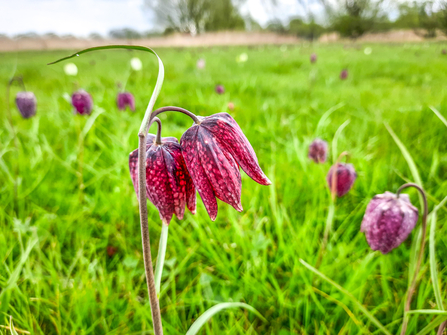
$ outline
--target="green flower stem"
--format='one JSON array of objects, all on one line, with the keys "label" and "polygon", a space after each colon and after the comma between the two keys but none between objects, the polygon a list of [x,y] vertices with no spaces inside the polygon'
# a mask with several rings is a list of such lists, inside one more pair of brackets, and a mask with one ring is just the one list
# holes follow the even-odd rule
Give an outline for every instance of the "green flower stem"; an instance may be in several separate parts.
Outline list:
[{"label": "green flower stem", "polygon": [[167,243],[168,239],[168,231],[169,225],[165,222],[163,220],[162,224],[162,228],[161,232],[157,259],[155,269],[155,285],[157,296],[160,294],[161,280],[164,264],[166,252]]},{"label": "green flower stem", "polygon": [[412,297],[414,293],[416,287],[417,279],[419,272],[424,252],[426,235],[427,221],[428,209],[427,200],[425,192],[419,185],[412,183],[408,183],[403,185],[397,190],[396,194],[398,197],[402,190],[407,188],[412,187],[417,189],[421,195],[423,200],[423,207],[422,228],[422,232],[421,245],[418,256],[415,270],[410,286],[408,290],[407,297],[404,308],[404,315],[402,327],[401,331],[401,335],[405,335],[407,328],[409,319],[407,313],[410,309]]}]

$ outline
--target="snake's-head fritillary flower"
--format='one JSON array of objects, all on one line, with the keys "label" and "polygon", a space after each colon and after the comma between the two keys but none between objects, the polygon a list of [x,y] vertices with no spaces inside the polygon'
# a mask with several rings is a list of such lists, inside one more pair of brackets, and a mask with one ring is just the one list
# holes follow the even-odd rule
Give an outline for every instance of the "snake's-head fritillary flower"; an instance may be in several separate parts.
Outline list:
[{"label": "snake's-head fritillary flower", "polygon": [[442,53],[443,55],[447,54],[447,49],[442,49]]},{"label": "snake's-head fritillary flower", "polygon": [[215,88],[216,93],[221,94],[223,94],[225,91],[224,87],[221,85],[217,85]]},{"label": "snake's-head fritillary flower", "polygon": [[[335,187],[335,192],[338,197],[341,197],[347,193],[352,187],[357,177],[355,170],[352,164],[338,163],[332,166],[329,171],[327,175],[327,182],[331,191]],[[335,184],[334,186],[333,182],[335,176]]]},{"label": "snake's-head fritillary flower", "polygon": [[37,104],[37,100],[33,92],[25,91],[23,92],[18,92],[15,99],[17,107],[19,111],[24,118],[29,118],[35,115],[36,113]]},{"label": "snake's-head fritillary flower", "polygon": [[230,111],[233,111],[235,107],[234,103],[233,102],[229,102],[227,106]]},{"label": "snake's-head fritillary flower", "polygon": [[343,80],[347,79],[348,75],[348,71],[347,69],[343,69],[340,74],[340,79]]},{"label": "snake's-head fritillary flower", "polygon": [[317,138],[310,144],[309,148],[308,157],[314,161],[316,163],[322,163],[326,162],[327,158],[328,145],[327,142],[321,139]]},{"label": "snake's-head fritillary flower", "polygon": [[72,98],[72,104],[75,109],[77,113],[82,115],[91,113],[93,108],[93,102],[92,98],[90,94],[83,90],[78,90],[77,92],[73,93]]},{"label": "snake's-head fritillary flower", "polygon": [[117,96],[117,105],[119,110],[124,110],[128,107],[131,111],[135,111],[135,100],[133,95],[129,92],[119,92]]},{"label": "snake's-head fritillary flower", "polygon": [[310,61],[311,63],[315,63],[317,60],[317,55],[314,53],[312,53],[310,57]]},{"label": "snake's-head fritillary flower", "polygon": [[414,228],[418,219],[418,209],[412,205],[407,194],[400,194],[399,196],[390,192],[385,192],[384,194],[376,195],[370,202],[367,207],[361,226],[361,231],[364,232],[368,243],[372,250],[380,250],[384,255],[400,245],[408,236]]},{"label": "snake's-head fritillary flower", "polygon": [[[152,134],[148,134],[147,138],[146,153],[146,191],[148,199],[152,202],[159,211],[161,220],[167,224],[169,224],[174,213],[178,219],[183,219],[186,205],[191,212],[195,215],[196,207],[196,195],[194,186],[185,164],[182,154],[181,148],[176,138],[171,137],[161,138],[161,144],[156,143],[156,136]],[[138,148],[130,153],[129,160],[130,175],[136,192],[138,196]]]},{"label": "snake's-head fritillary flower", "polygon": [[250,143],[234,119],[227,113],[218,113],[207,117],[198,117],[200,122],[195,124],[183,134],[180,142],[184,159],[195,186],[203,201],[211,220],[215,220],[218,210],[216,197],[232,206],[238,211],[242,211],[241,198],[241,178],[239,166],[255,181],[263,185],[272,184],[260,168],[256,155]]}]

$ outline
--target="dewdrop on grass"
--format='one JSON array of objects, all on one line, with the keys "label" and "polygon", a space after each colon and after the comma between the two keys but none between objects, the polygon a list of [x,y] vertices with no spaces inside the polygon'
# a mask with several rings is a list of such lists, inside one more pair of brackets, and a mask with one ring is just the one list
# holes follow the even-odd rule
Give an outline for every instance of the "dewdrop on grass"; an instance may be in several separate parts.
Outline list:
[{"label": "dewdrop on grass", "polygon": [[133,70],[138,71],[140,71],[142,68],[142,63],[140,59],[136,57],[135,57],[131,59],[130,64]]}]

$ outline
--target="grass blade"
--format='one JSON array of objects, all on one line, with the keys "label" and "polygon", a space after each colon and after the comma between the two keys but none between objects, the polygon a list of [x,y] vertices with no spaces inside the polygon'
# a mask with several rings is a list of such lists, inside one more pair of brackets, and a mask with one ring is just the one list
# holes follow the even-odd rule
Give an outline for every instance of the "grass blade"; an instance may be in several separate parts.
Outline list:
[{"label": "grass blade", "polygon": [[432,310],[428,309],[430,310],[411,310],[405,313],[408,314],[429,314],[442,315],[446,315],[447,317],[447,311],[441,310]]},{"label": "grass blade", "polygon": [[419,332],[415,335],[424,335],[429,333],[434,329],[440,325],[443,321],[447,320],[447,316],[445,315],[439,315],[431,322]]},{"label": "grass blade", "polygon": [[432,106],[428,107],[434,112],[443,123],[447,126],[447,121],[443,116],[437,109]]},{"label": "grass blade", "polygon": [[384,333],[388,335],[392,335],[365,307],[348,291],[341,286],[307,263],[301,259],[298,260],[308,269],[330,284],[342,293],[352,301],[357,308],[362,311],[364,315]]},{"label": "grass blade", "polygon": [[156,290],[158,296],[160,295],[160,291],[161,279],[165,260],[167,243],[168,237],[168,230],[169,226],[163,222],[162,224],[162,228],[160,237],[158,254],[155,269],[155,274],[154,274]]},{"label": "grass blade", "polygon": [[338,139],[340,136],[345,127],[350,123],[350,119],[348,119],[338,128],[333,138],[332,143],[332,158],[334,163],[335,163],[338,157],[337,151],[339,150],[337,149],[338,143]]},{"label": "grass blade", "polygon": [[267,321],[256,309],[249,305],[244,303],[236,302],[229,302],[225,303],[220,303],[212,307],[203,313],[192,325],[189,329],[186,335],[193,335],[197,334],[202,326],[212,317],[219,312],[226,309],[233,308],[244,308],[252,312],[265,322]]},{"label": "grass blade", "polygon": [[416,183],[422,187],[423,187],[422,180],[421,178],[418,170],[411,155],[405,146],[400,140],[399,138],[392,129],[387,123],[383,123],[388,131],[394,140],[401,151],[405,159],[406,160],[411,172],[415,183]]}]

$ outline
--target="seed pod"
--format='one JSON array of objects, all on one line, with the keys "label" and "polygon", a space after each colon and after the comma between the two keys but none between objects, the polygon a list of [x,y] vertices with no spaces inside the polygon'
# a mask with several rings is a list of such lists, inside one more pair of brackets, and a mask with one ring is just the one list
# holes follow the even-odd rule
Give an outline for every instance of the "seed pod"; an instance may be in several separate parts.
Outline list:
[{"label": "seed pod", "polygon": [[72,98],[72,104],[75,109],[75,111],[79,114],[83,115],[84,114],[89,114],[92,112],[93,106],[93,101],[91,95],[84,90],[78,90],[77,92],[73,93]]},{"label": "seed pod", "polygon": [[129,92],[119,92],[117,96],[117,105],[119,110],[125,110],[128,106],[131,111],[135,111],[135,100],[133,95]]},{"label": "seed pod", "polygon": [[25,91],[23,92],[18,92],[15,99],[17,107],[19,111],[24,118],[29,118],[35,115],[36,113],[37,104],[37,100],[33,92]]},{"label": "seed pod", "polygon": [[331,167],[327,175],[327,182],[330,189],[332,192],[333,188],[334,169],[336,169],[335,176],[336,181],[335,188],[336,196],[341,197],[347,193],[352,187],[357,177],[355,170],[352,164],[337,163]]},{"label": "seed pod", "polygon": [[416,225],[418,218],[418,209],[412,205],[407,194],[400,194],[398,198],[396,194],[389,192],[385,192],[384,194],[376,195],[370,202],[367,207],[361,226],[361,232],[365,233],[367,241],[372,250],[378,250],[385,254],[397,247],[407,238]]},{"label": "seed pod", "polygon": [[314,161],[316,163],[322,163],[326,162],[327,158],[328,145],[327,142],[321,139],[317,138],[310,144],[309,148],[308,157]]},{"label": "seed pod", "polygon": [[225,91],[224,87],[221,85],[217,85],[215,88],[216,93],[221,94],[223,94]]}]

